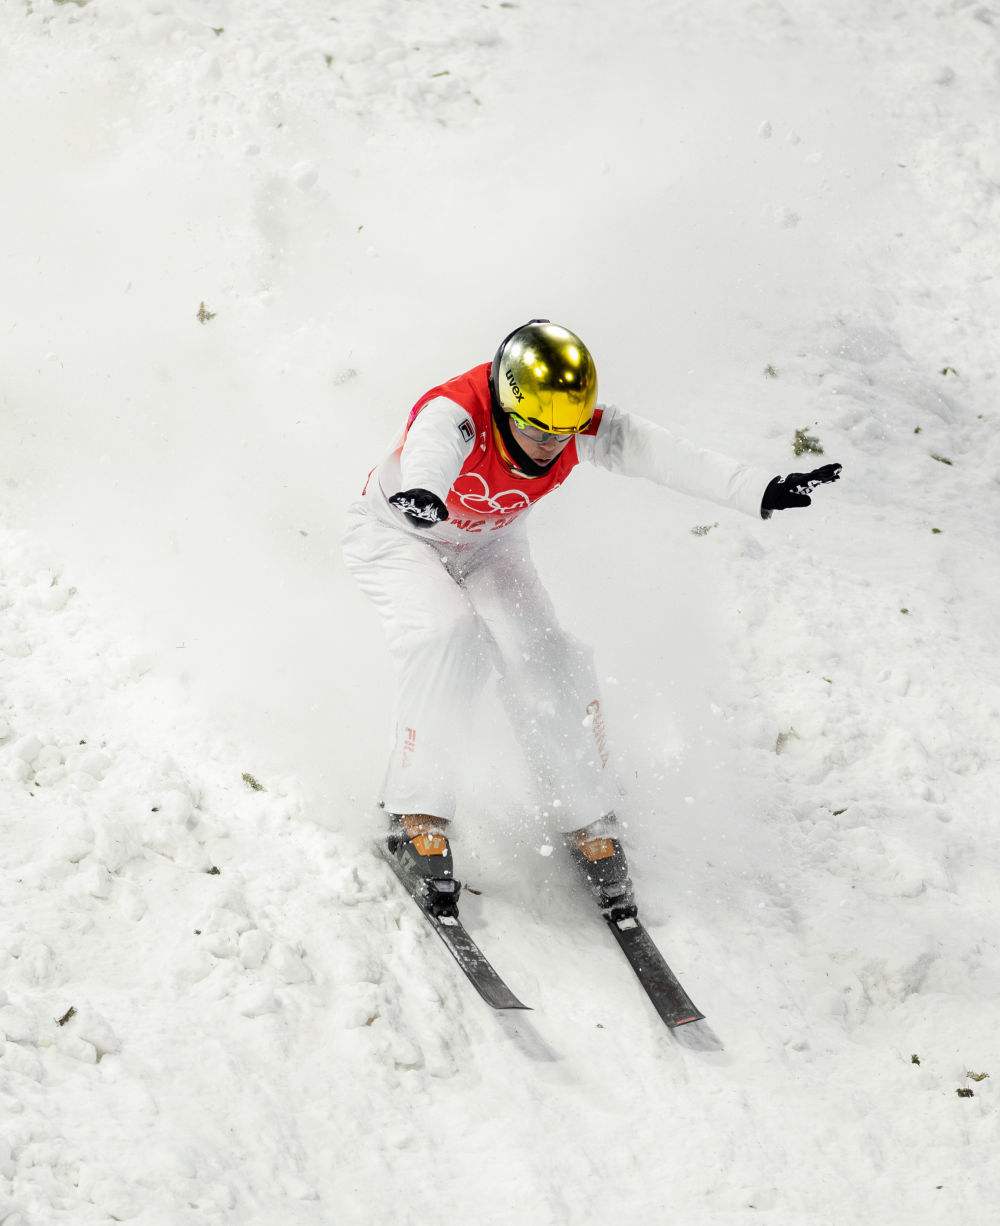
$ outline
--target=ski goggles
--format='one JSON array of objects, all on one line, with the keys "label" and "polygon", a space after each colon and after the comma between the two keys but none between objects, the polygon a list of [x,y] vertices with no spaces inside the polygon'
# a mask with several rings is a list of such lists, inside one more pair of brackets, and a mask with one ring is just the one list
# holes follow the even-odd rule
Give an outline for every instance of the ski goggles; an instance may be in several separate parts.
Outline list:
[{"label": "ski goggles", "polygon": [[572,437],[586,429],[590,425],[589,421],[578,428],[550,429],[541,428],[532,424],[526,419],[514,411],[510,411],[508,415],[515,429],[531,441],[545,445],[556,443],[563,445]]}]

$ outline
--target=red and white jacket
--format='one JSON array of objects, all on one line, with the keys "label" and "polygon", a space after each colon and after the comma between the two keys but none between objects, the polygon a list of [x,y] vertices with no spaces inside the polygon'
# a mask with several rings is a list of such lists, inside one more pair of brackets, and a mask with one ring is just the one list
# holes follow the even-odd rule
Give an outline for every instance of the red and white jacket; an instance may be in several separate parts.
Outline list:
[{"label": "red and white jacket", "polygon": [[[363,495],[380,517],[424,538],[468,544],[507,530],[525,515],[537,501],[559,487],[580,461],[588,461],[622,475],[648,478],[656,483],[759,517],[764,489],[775,474],[772,470],[742,464],[723,455],[693,446],[652,422],[611,407],[598,408],[586,431],[572,438],[542,476],[530,477],[515,469],[499,446],[493,423],[488,379],[490,364],[485,363],[428,391],[412,408],[402,434],[385,460],[370,475]],[[447,504],[449,519],[429,529],[418,529],[386,500],[397,492],[416,488],[432,491]]]}]

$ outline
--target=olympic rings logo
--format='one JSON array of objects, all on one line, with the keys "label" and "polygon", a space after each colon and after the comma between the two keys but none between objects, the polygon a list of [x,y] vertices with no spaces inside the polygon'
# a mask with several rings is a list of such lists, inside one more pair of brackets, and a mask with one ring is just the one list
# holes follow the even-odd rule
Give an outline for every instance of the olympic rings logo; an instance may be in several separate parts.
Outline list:
[{"label": "olympic rings logo", "polygon": [[531,506],[531,499],[521,490],[507,490],[492,494],[485,480],[478,473],[470,473],[462,476],[456,481],[452,489],[462,506],[468,510],[485,515],[490,513],[508,515],[519,513]]}]

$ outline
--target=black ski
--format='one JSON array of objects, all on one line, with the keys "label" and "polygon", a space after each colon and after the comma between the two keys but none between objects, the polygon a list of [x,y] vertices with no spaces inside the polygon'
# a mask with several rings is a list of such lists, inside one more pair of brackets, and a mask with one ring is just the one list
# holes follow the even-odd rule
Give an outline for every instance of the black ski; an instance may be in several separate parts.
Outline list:
[{"label": "black ski", "polygon": [[489,1005],[498,1010],[530,1010],[511,991],[486,958],[457,916],[437,916],[429,907],[427,901],[406,876],[395,856],[380,841],[378,848],[383,859],[388,863],[403,886],[447,947],[470,982]]},{"label": "black ski", "polygon": [[704,1016],[695,1006],[641,922],[635,916],[628,916],[617,920],[606,914],[605,919],[645,991],[663,1022],[671,1028],[702,1020]]}]

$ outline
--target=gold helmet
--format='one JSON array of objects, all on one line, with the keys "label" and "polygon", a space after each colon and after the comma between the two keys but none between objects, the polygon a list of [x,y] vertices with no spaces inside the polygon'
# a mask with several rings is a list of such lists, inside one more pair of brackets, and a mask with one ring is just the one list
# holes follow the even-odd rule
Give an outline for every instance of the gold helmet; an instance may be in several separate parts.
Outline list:
[{"label": "gold helmet", "polygon": [[515,329],[501,344],[493,360],[491,375],[495,398],[500,410],[547,434],[575,434],[586,428],[592,418],[597,399],[597,375],[594,360],[582,340],[572,332],[547,320],[535,319]]}]

